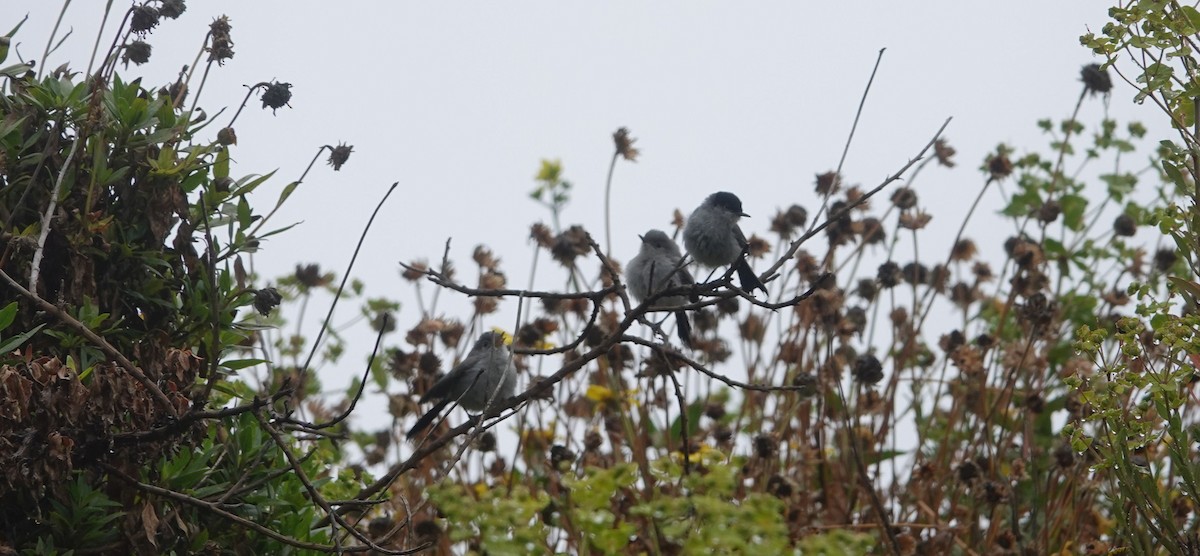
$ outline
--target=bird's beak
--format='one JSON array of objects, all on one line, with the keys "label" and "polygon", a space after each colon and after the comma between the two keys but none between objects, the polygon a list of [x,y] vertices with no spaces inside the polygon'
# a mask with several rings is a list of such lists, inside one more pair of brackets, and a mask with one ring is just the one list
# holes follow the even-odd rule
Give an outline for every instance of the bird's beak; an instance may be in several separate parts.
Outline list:
[{"label": "bird's beak", "polygon": [[739,214],[740,217],[749,218],[750,216],[750,215],[743,212]]},{"label": "bird's beak", "polygon": [[638,236],[639,240],[644,243],[645,241],[644,236],[640,234],[638,234]]},{"label": "bird's beak", "polygon": [[510,345],[512,342],[512,337],[505,331],[497,327],[492,329],[495,333],[493,337],[493,347],[499,347],[503,345]]}]

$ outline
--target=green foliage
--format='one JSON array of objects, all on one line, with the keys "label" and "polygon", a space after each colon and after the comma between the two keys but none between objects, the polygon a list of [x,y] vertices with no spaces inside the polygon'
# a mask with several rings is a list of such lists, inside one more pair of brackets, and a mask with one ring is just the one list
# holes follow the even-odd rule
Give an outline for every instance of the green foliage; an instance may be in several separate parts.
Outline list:
[{"label": "green foliage", "polygon": [[[303,442],[281,423],[291,415],[283,399],[296,403],[320,386],[293,368],[261,390],[249,381],[266,360],[249,354],[273,321],[259,319],[275,305],[251,309],[258,296],[243,257],[258,250],[262,241],[291,227],[269,228],[271,217],[304,178],[289,184],[265,217],[250,203],[250,195],[275,174],[235,176],[231,152],[237,147],[232,125],[214,134],[200,105],[197,68],[191,67],[161,90],[116,74],[117,53],[127,47],[119,39],[92,75],[79,75],[67,65],[41,76],[24,63],[0,69],[0,159],[5,186],[0,193],[0,229],[10,238],[0,267],[7,282],[31,285],[26,296],[5,284],[0,313],[0,471],[0,552],[12,549],[41,554],[93,551],[104,553],[193,553],[227,549],[260,554],[294,553],[302,542],[332,550],[330,528],[316,525],[325,512],[312,501],[318,497],[349,498],[372,476],[332,466],[343,457],[335,443],[339,429]],[[184,10],[181,0],[154,0],[130,6],[122,25],[144,18],[176,17]],[[208,50],[229,39],[228,20],[219,17],[203,40]],[[263,535],[215,510],[228,512],[278,533],[283,540]],[[2,61],[18,25],[0,43]],[[189,86],[196,87],[188,107],[183,101]],[[341,145],[341,166],[351,149]],[[397,308],[376,302],[376,311]]]},{"label": "green foliage", "polygon": [[[680,481],[686,496],[664,496],[642,501],[635,491],[639,474],[635,464],[623,464],[604,469],[590,467],[578,475],[569,472],[560,477],[562,494],[556,497],[518,485],[512,488],[444,483],[432,487],[427,495],[445,519],[451,541],[468,543],[492,554],[523,554],[564,550],[554,544],[560,529],[572,530],[584,544],[570,547],[568,551],[583,554],[625,554],[635,544],[640,521],[653,522],[660,536],[654,541],[689,553],[740,554],[755,551],[772,554],[859,554],[869,552],[874,544],[870,536],[841,532],[807,537],[798,552],[792,549],[782,500],[762,493],[738,494],[740,463],[725,463],[717,453],[705,457],[704,472],[683,475],[681,465],[661,465],[656,479],[668,482]],[[619,508],[630,503],[628,514]]]},{"label": "green foliage", "polygon": [[118,538],[117,522],[125,516],[119,509],[121,505],[107,497],[104,493],[93,488],[83,473],[79,473],[68,489],[66,501],[53,501],[50,516],[52,536],[46,541],[50,547],[81,549],[106,545]]}]

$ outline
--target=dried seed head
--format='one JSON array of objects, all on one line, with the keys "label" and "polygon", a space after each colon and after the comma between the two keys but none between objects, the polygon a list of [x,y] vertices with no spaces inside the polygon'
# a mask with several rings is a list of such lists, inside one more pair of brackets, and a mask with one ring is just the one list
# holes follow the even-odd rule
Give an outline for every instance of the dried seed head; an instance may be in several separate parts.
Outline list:
[{"label": "dried seed head", "polygon": [[473,305],[477,313],[482,315],[494,313],[498,308],[499,303],[497,298],[491,297],[475,297],[473,300]]},{"label": "dried seed head", "polygon": [[709,309],[699,309],[692,314],[694,327],[697,331],[704,332],[714,331],[718,324],[717,316],[715,312]]},{"label": "dried seed head", "polygon": [[729,297],[718,300],[715,306],[719,315],[733,315],[737,314],[740,305],[738,297]]},{"label": "dried seed head", "polygon": [[722,419],[726,414],[726,410],[723,404],[715,402],[711,402],[705,406],[704,415],[709,418],[716,421]]},{"label": "dried seed head", "polygon": [[899,284],[903,276],[900,266],[896,262],[888,261],[883,264],[878,268],[877,275],[877,280],[882,287],[886,289],[892,288]]},{"label": "dried seed head", "polygon": [[597,452],[603,444],[603,439],[600,433],[594,429],[586,433],[584,439],[584,451],[591,453]]},{"label": "dried seed head", "polygon": [[815,187],[817,193],[823,196],[831,195],[839,190],[841,185],[841,178],[835,171],[830,171],[816,176]]},{"label": "dried seed head", "polygon": [[1170,271],[1177,261],[1178,257],[1174,249],[1168,248],[1162,248],[1155,253],[1154,260],[1155,267],[1158,271],[1166,273]]},{"label": "dried seed head", "polygon": [[444,345],[451,348],[458,346],[465,332],[465,325],[461,322],[456,320],[447,322],[443,328],[439,331],[439,337]]},{"label": "dried seed head", "polygon": [[933,267],[928,276],[927,284],[935,291],[939,293],[944,293],[948,284],[950,277],[950,272],[948,267],[942,264],[938,264]]},{"label": "dried seed head", "polygon": [[908,187],[901,187],[892,194],[891,199],[893,205],[902,210],[910,209],[916,206],[918,198],[914,190]]},{"label": "dried seed head", "polygon": [[549,249],[553,246],[555,242],[553,233],[549,227],[541,223],[536,223],[531,226],[530,238],[534,239],[535,241],[540,247]]},{"label": "dried seed head", "polygon": [[574,225],[555,237],[551,249],[552,256],[563,265],[568,267],[573,264],[576,257],[587,254],[590,250],[591,239],[589,234],[580,225]]},{"label": "dried seed head", "polygon": [[1133,236],[1136,232],[1137,225],[1133,217],[1128,214],[1120,214],[1115,220],[1113,226],[1114,233],[1119,236],[1123,236],[1128,237]]},{"label": "dried seed head", "polygon": [[957,468],[957,475],[960,481],[965,482],[972,482],[980,476],[980,467],[973,461],[966,461]]},{"label": "dried seed head", "polygon": [[282,302],[282,296],[274,287],[268,287],[256,291],[253,303],[254,307],[261,315],[266,316],[276,307]]},{"label": "dried seed head", "polygon": [[428,263],[422,259],[408,264],[401,273],[402,278],[413,283],[423,277],[428,269]]},{"label": "dried seed head", "polygon": [[772,221],[770,226],[770,230],[785,239],[791,238],[794,234],[796,229],[804,226],[807,220],[807,211],[799,205],[793,204],[785,211],[777,212]]},{"label": "dried seed head", "polygon": [[158,9],[146,4],[144,4],[133,7],[130,19],[130,32],[143,36],[159,24],[160,18],[160,13]]},{"label": "dried seed head", "polygon": [[886,234],[879,219],[874,217],[866,217],[859,224],[861,228],[862,243],[867,244],[878,244],[883,243],[886,239]]},{"label": "dried seed head", "polygon": [[1111,91],[1113,84],[1111,78],[1105,69],[1098,64],[1088,64],[1083,67],[1081,71],[1081,79],[1085,85],[1085,89],[1088,93],[1093,95],[1097,93],[1105,94]]},{"label": "dried seed head", "polygon": [[764,433],[756,436],[753,440],[753,446],[755,455],[762,459],[769,459],[775,456],[778,445],[778,440],[769,434]]},{"label": "dried seed head", "polygon": [[500,272],[486,271],[480,275],[479,282],[480,289],[489,290],[496,290],[504,288],[506,284],[506,278],[504,274]]},{"label": "dried seed head", "polygon": [[948,354],[952,353],[959,347],[965,345],[966,339],[963,333],[958,330],[954,330],[948,334],[942,335],[939,340],[939,347]]},{"label": "dried seed head", "polygon": [[1058,445],[1053,451],[1053,455],[1058,465],[1063,468],[1069,468],[1075,463],[1075,453],[1071,446],[1068,443],[1064,442]]},{"label": "dried seed head", "polygon": [[495,271],[498,267],[499,261],[491,250],[482,244],[475,247],[472,256],[473,259],[480,268]]},{"label": "dried seed head", "polygon": [[419,355],[416,367],[418,371],[426,375],[432,376],[436,376],[441,366],[441,360],[437,355],[431,352],[424,352]]},{"label": "dried seed head", "polygon": [[785,499],[790,498],[798,489],[797,485],[790,479],[779,474],[774,474],[769,477],[765,488],[766,492],[778,498]]},{"label": "dried seed head", "polygon": [[150,44],[141,40],[135,40],[125,45],[122,55],[122,62],[127,66],[130,61],[137,65],[141,65],[147,62],[151,54],[152,48]]},{"label": "dried seed head", "polygon": [[497,440],[495,434],[490,431],[486,431],[482,434],[481,434],[476,442],[475,446],[478,451],[485,453],[494,451],[497,446]]},{"label": "dried seed head", "polygon": [[235,130],[231,127],[225,127],[218,131],[217,138],[218,143],[224,146],[236,145],[237,139]]},{"label": "dried seed head", "polygon": [[442,531],[435,521],[431,520],[423,520],[415,522],[413,532],[416,538],[415,541],[419,543],[436,543],[437,539],[442,535]]},{"label": "dried seed head", "polygon": [[989,281],[993,278],[993,274],[989,264],[985,262],[979,262],[972,266],[972,272],[975,276],[977,281],[981,282],[985,282]]},{"label": "dried seed head", "polygon": [[955,305],[961,308],[967,308],[977,299],[977,291],[968,284],[964,282],[958,282],[950,289],[950,299]]},{"label": "dried seed head", "polygon": [[974,258],[977,250],[976,246],[972,240],[964,238],[958,241],[952,249],[951,258],[956,261],[966,261]]},{"label": "dried seed head", "polygon": [[1039,221],[1048,224],[1054,222],[1058,218],[1062,211],[1061,206],[1057,200],[1051,199],[1045,202],[1040,208],[1037,213]]},{"label": "dried seed head", "polygon": [[1056,309],[1056,304],[1048,299],[1044,294],[1039,292],[1028,297],[1026,303],[1019,308],[1019,315],[1021,319],[1033,326],[1044,327],[1052,322]]},{"label": "dried seed head", "polygon": [[740,338],[755,344],[761,344],[765,337],[766,325],[762,319],[756,314],[751,313],[745,319],[739,326]]},{"label": "dried seed head", "polygon": [[878,287],[875,281],[868,278],[858,280],[855,290],[855,293],[867,301],[873,301],[878,292]]},{"label": "dried seed head", "polygon": [[161,16],[170,19],[176,19],[186,11],[186,7],[185,0],[161,0],[159,11]]},{"label": "dried seed head", "polygon": [[865,309],[861,307],[851,307],[846,311],[840,327],[841,332],[848,335],[860,334],[865,328],[867,319]]},{"label": "dried seed head", "polygon": [[1004,485],[995,481],[985,481],[983,489],[983,495],[984,499],[989,505],[994,506],[1001,503],[1007,499],[1008,492]]},{"label": "dried seed head", "polygon": [[569,465],[575,460],[577,456],[575,453],[564,446],[555,444],[550,448],[550,461],[553,468],[561,470],[563,464]]},{"label": "dried seed head", "polygon": [[171,84],[160,89],[159,93],[172,99],[175,106],[178,106],[186,100],[188,89],[187,85],[181,80],[179,80]]},{"label": "dried seed head", "polygon": [[305,265],[297,264],[294,277],[301,286],[306,289],[317,287],[328,283],[329,278],[322,275],[318,264],[311,264]]},{"label": "dried seed head", "polygon": [[713,428],[712,435],[715,442],[720,445],[727,445],[732,441],[733,433],[730,427],[722,424]]},{"label": "dried seed head", "polygon": [[830,246],[836,246],[848,243],[856,232],[854,223],[849,214],[843,212],[847,204],[843,201],[836,201],[829,204],[828,213],[831,217],[830,225],[826,228],[825,232],[829,240]]},{"label": "dried seed head", "polygon": [[1027,395],[1024,401],[1025,407],[1035,414],[1041,414],[1045,409],[1045,399],[1040,395],[1036,393],[1032,393]]},{"label": "dried seed head", "polygon": [[760,259],[770,252],[771,248],[770,244],[764,239],[754,234],[747,240],[748,244],[747,251],[748,256],[755,259]]},{"label": "dried seed head", "polygon": [[393,348],[389,350],[388,369],[391,375],[395,378],[401,380],[406,380],[412,376],[418,367],[419,356],[415,353],[408,353],[398,348]]},{"label": "dried seed head", "polygon": [[271,108],[274,114],[278,108],[285,106],[290,107],[289,101],[292,96],[290,83],[276,81],[268,85],[263,92],[261,99],[263,109]]},{"label": "dried seed head", "polygon": [[377,314],[372,320],[371,325],[372,329],[378,332],[388,333],[394,331],[396,327],[395,318],[389,311],[384,311]]},{"label": "dried seed head", "polygon": [[912,262],[905,265],[902,270],[902,274],[906,282],[913,285],[919,285],[926,284],[929,279],[929,269],[922,263]]},{"label": "dried seed head", "polygon": [[904,212],[899,216],[898,221],[901,228],[912,230],[919,230],[925,228],[933,217],[929,213],[918,210],[916,211],[908,211]]},{"label": "dried seed head", "polygon": [[616,154],[631,162],[635,162],[640,153],[639,150],[633,147],[633,143],[637,140],[631,136],[627,128],[621,126],[613,135],[616,150]]},{"label": "dried seed head", "polygon": [[335,171],[339,171],[348,159],[353,150],[353,146],[344,143],[340,143],[335,147],[326,146],[330,149],[330,154],[327,162]]},{"label": "dried seed head", "polygon": [[852,376],[858,381],[868,385],[874,385],[883,379],[883,374],[881,362],[874,356],[870,354],[864,354],[857,357],[852,368]]},{"label": "dried seed head", "polygon": [[991,156],[986,163],[986,168],[992,179],[1000,180],[1009,176],[1013,170],[1013,165],[1007,154],[1008,149],[1002,146],[997,153]]},{"label": "dried seed head", "polygon": [[938,139],[934,145],[934,150],[936,158],[939,164],[952,169],[955,165],[955,163],[952,159],[956,152],[956,150],[952,147],[943,139]]},{"label": "dried seed head", "polygon": [[796,204],[790,205],[785,214],[787,223],[793,227],[801,227],[805,225],[807,221],[807,212],[805,208]]},{"label": "dried seed head", "polygon": [[213,21],[210,25],[210,31],[211,41],[208,48],[209,54],[208,62],[217,62],[220,66],[227,60],[233,57],[233,42],[230,35],[231,27],[229,18],[223,15]]}]

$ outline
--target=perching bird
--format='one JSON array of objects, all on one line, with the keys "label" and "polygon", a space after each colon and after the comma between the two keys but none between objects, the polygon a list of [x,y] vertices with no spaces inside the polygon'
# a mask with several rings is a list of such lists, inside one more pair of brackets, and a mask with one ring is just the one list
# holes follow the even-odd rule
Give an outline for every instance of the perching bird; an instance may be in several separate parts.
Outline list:
[{"label": "perching bird", "polygon": [[468,411],[481,412],[490,405],[495,406],[514,395],[516,383],[516,374],[509,348],[504,342],[503,333],[490,331],[482,334],[470,350],[465,359],[434,384],[420,399],[421,404],[436,399],[437,404],[422,416],[407,433],[407,438],[411,439],[431,424],[449,403],[456,402]]},{"label": "perching bird", "polygon": [[737,223],[739,218],[750,216],[743,212],[741,200],[735,195],[728,192],[717,192],[707,197],[704,201],[689,217],[683,232],[684,243],[689,254],[699,263],[709,267],[717,267],[732,265],[737,273],[743,290],[752,294],[754,289],[761,289],[767,293],[765,286],[751,268],[745,258],[745,251],[748,245],[745,237]]},{"label": "perching bird", "polygon": [[[642,242],[638,255],[631,259],[626,268],[626,279],[630,294],[639,302],[660,291],[695,284],[694,280],[685,266],[676,270],[682,256],[676,243],[665,232],[656,229],[648,231],[644,236],[639,236]],[[686,314],[683,310],[674,310],[679,338],[685,346],[691,347],[691,327]],[[653,308],[668,308],[681,306],[689,301],[684,295],[670,295],[656,299]],[[693,293],[690,297],[693,302],[699,301],[699,296]]]}]

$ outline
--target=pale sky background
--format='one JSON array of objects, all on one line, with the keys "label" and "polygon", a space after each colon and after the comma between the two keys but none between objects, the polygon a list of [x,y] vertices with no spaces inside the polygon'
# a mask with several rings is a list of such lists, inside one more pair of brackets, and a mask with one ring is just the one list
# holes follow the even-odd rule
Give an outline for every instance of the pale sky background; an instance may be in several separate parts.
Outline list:
[{"label": "pale sky background", "polygon": [[[911,2],[313,2],[192,0],[180,20],[165,20],[147,39],[155,48],[149,64],[117,73],[146,75],[148,85],[166,84],[195,57],[210,21],[222,14],[230,16],[236,56],[209,76],[201,103],[210,116],[227,105],[212,133],[226,123],[252,83],[274,79],[294,84],[291,106],[273,115],[254,98],[237,123],[234,175],[280,170],[254,201],[264,213],[284,186],[299,176],[319,146],[347,141],[355,152],[340,173],[319,162],[274,222],[304,224],[266,244],[255,266],[266,277],[289,273],[297,262],[317,262],[340,273],[370,212],[390,183],[401,182],[364,247],[355,275],[367,282],[369,295],[400,298],[400,329],[415,324],[417,310],[397,272],[397,261],[439,257],[448,236],[460,269],[469,269],[472,247],[486,242],[501,256],[512,287],[528,283],[530,224],[550,214],[527,197],[541,158],[560,158],[575,189],[562,224],[582,223],[598,239],[603,239],[603,188],[615,128],[628,126],[643,154],[636,164],[619,162],[614,181],[614,255],[626,262],[635,252],[638,232],[668,226],[675,207],[687,213],[712,191],[736,191],[753,218],[742,227],[764,233],[775,210],[795,202],[816,209],[813,175],[834,169],[879,48],[887,48],[844,171],[847,181],[872,187],[918,152],[947,117],[955,117],[945,135],[958,152],[954,171],[928,169],[916,185],[923,206],[935,216],[921,247],[944,251],[983,180],[977,168],[999,142],[1044,151],[1048,140],[1034,125],[1039,118],[1067,118],[1080,92],[1079,69],[1094,60],[1077,38],[1106,22],[1107,1]],[[6,0],[1,33],[27,12],[31,17],[14,40],[21,57],[39,59],[61,3],[47,0]],[[75,32],[47,63],[85,67],[104,2],[80,0],[70,6],[62,27]],[[1000,197],[991,195],[968,235],[991,248],[1012,233],[1012,225],[993,216]],[[372,338],[362,334],[340,368],[324,370],[327,388],[341,388],[359,369]],[[1134,91],[1119,81],[1109,107],[1113,117],[1155,119],[1156,111],[1130,103]],[[1092,125],[1104,111],[1101,101],[1086,101],[1079,120]],[[110,30],[128,4],[117,1]],[[357,310],[348,303],[339,312],[342,322]],[[558,287],[559,273],[540,286]],[[511,318],[498,319],[492,324],[511,327]],[[324,313],[318,302],[309,315]]]}]

